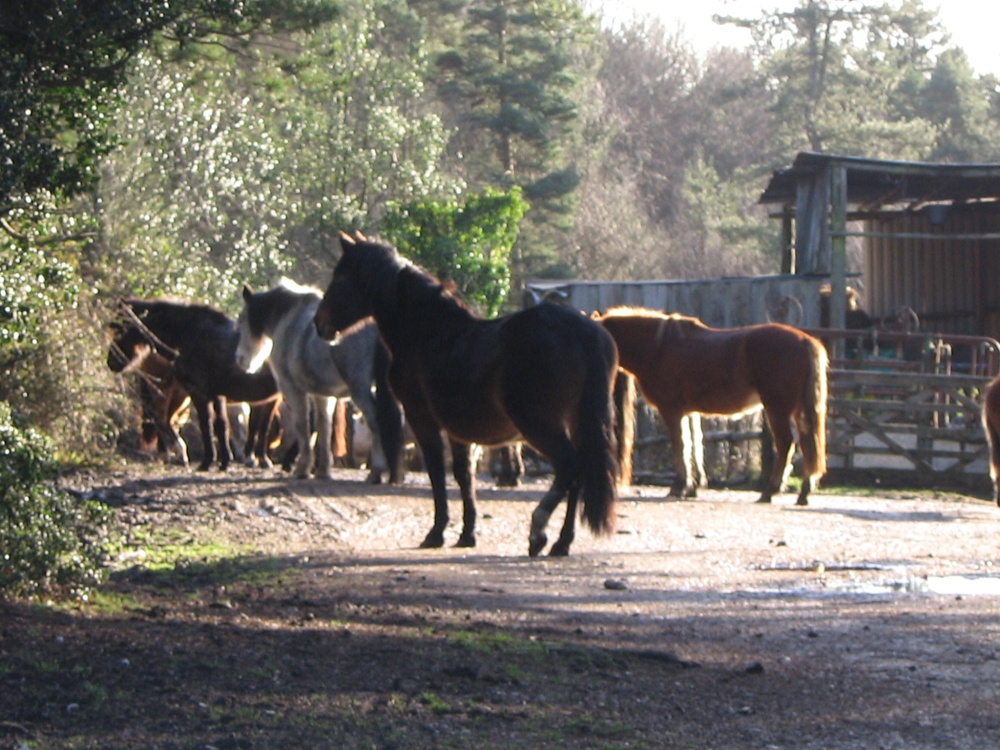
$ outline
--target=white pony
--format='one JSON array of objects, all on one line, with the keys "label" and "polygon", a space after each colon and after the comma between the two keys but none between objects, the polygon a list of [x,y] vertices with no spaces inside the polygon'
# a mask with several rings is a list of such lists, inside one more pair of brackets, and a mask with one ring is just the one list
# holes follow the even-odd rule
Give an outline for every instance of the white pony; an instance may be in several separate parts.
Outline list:
[{"label": "white pony", "polygon": [[331,343],[319,337],[312,321],[322,296],[320,291],[283,279],[268,291],[255,292],[245,284],[242,290],[244,305],[238,321],[239,333],[236,361],[241,368],[252,371],[267,361],[292,416],[291,424],[286,427],[299,449],[293,473],[302,479],[308,476],[313,464],[310,422],[310,400],[317,434],[315,476],[330,477],[332,413],[336,398],[350,397],[361,411],[374,434],[368,481],[380,483],[382,472],[388,472],[388,482],[401,482],[402,460],[402,413],[385,380],[390,357],[381,343],[375,323],[362,325]]}]

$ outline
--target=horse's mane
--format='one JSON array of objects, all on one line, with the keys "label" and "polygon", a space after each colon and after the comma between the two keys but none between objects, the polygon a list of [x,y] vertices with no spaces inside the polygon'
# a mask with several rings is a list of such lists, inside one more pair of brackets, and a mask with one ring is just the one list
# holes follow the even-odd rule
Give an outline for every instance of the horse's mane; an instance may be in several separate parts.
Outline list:
[{"label": "horse's mane", "polygon": [[281,277],[276,287],[285,289],[297,295],[311,295],[322,296],[322,291],[315,287],[301,284],[287,277]]},{"label": "horse's mane", "polygon": [[395,300],[397,290],[400,284],[404,284],[408,295],[417,303],[426,303],[435,300],[440,300],[453,310],[462,311],[468,315],[475,315],[470,307],[457,295],[456,286],[453,282],[440,280],[432,273],[404,257],[391,244],[370,240],[364,240],[369,248],[378,248],[378,254],[370,253],[365,257],[370,259],[369,268],[364,269],[364,277],[370,280],[373,288],[380,290],[386,302]]}]

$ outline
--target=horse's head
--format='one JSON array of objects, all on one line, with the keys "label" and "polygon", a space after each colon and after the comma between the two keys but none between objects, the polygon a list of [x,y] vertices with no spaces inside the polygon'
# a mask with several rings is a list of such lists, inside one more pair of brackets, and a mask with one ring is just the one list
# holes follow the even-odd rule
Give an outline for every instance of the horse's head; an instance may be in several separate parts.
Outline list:
[{"label": "horse's head", "polygon": [[133,323],[132,317],[135,313],[125,300],[119,300],[116,316],[108,326],[113,339],[109,346],[107,358],[107,365],[112,372],[119,373],[139,365],[152,349],[149,341]]},{"label": "horse's head", "polygon": [[359,321],[373,315],[376,291],[373,274],[391,249],[397,263],[398,256],[392,248],[369,241],[360,234],[355,238],[341,232],[340,239],[342,254],[333,271],[333,277],[318,307],[314,320],[317,332],[324,339],[331,340],[338,334]]},{"label": "horse's head", "polygon": [[242,290],[243,308],[238,319],[238,339],[235,356],[237,366],[248,372],[257,372],[270,355],[273,343],[271,337],[267,335],[264,329],[264,317],[261,310],[262,304],[261,294],[255,293],[249,285],[244,284]]}]

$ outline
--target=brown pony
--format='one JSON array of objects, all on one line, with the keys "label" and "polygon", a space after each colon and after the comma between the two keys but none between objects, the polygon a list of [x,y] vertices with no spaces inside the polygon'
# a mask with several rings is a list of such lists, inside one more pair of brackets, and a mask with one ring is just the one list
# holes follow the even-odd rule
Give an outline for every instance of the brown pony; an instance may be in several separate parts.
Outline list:
[{"label": "brown pony", "polygon": [[141,415],[140,450],[151,453],[158,451],[165,453],[168,458],[187,467],[188,463],[187,448],[177,429],[177,420],[180,413],[190,402],[190,397],[175,377],[172,363],[166,358],[148,348],[146,353],[134,360],[133,366],[139,377]]},{"label": "brown pony", "polygon": [[990,449],[990,476],[994,485],[996,502],[1000,507],[1000,374],[989,383],[985,390],[982,416],[985,432]]},{"label": "brown pony", "polygon": [[616,308],[597,318],[616,340],[622,368],[635,375],[646,399],[657,408],[669,431],[677,475],[669,493],[673,496],[694,496],[697,490],[689,478],[681,431],[682,417],[694,413],[733,415],[763,407],[773,437],[776,453],[772,474],[758,502],[769,503],[773,494],[781,490],[788,472],[793,444],[792,420],[799,434],[799,445],[804,461],[804,476],[797,504],[806,506],[811,488],[826,471],[825,437],[828,354],[819,340],[787,325],[772,323],[729,329],[712,329],[695,318],[643,309]]}]

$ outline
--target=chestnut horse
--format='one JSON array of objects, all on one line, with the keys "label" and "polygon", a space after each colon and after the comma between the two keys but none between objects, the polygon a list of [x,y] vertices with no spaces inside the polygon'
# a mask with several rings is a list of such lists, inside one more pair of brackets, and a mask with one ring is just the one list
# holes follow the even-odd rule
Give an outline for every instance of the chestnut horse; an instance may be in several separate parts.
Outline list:
[{"label": "chestnut horse", "polygon": [[990,476],[993,482],[996,502],[1000,507],[1000,374],[989,383],[984,392],[984,400],[982,412],[982,420],[990,451]]},{"label": "chestnut horse", "polygon": [[637,308],[616,308],[597,318],[616,341],[622,368],[634,374],[647,401],[656,407],[666,424],[674,453],[677,475],[669,493],[673,496],[694,496],[697,492],[689,477],[681,430],[682,417],[694,413],[736,415],[763,406],[776,451],[772,473],[758,501],[766,504],[782,487],[789,471],[795,423],[804,464],[804,476],[796,504],[806,506],[811,488],[826,471],[826,421],[828,356],[821,341],[795,328],[775,323],[727,329],[710,328],[695,318]]},{"label": "chestnut horse", "polygon": [[122,373],[135,370],[139,379],[141,417],[140,450],[151,453],[158,451],[164,453],[169,461],[174,461],[184,466],[188,465],[187,447],[178,430],[176,422],[180,413],[190,402],[190,397],[174,376],[172,363],[166,358],[148,348],[145,353],[134,360]]},{"label": "chestnut horse", "polygon": [[452,448],[453,471],[463,499],[463,528],[457,546],[475,547],[475,474],[470,469],[470,445],[498,446],[521,437],[548,459],[555,473],[554,482],[532,514],[528,554],[535,557],[547,544],[545,528],[556,506],[567,497],[567,512],[560,536],[549,554],[567,555],[573,538],[577,505],[581,492],[583,517],[596,534],[612,530],[617,499],[612,390],[618,363],[614,342],[603,328],[579,312],[557,304],[541,304],[501,318],[486,320],[479,318],[433,276],[401,257],[391,245],[341,235],[342,254],[315,317],[316,330],[327,340],[361,320],[373,316],[392,359],[388,378],[421,448],[432,488],[435,508],[435,523],[420,546],[442,547],[448,515],[442,430],[447,434]]}]

